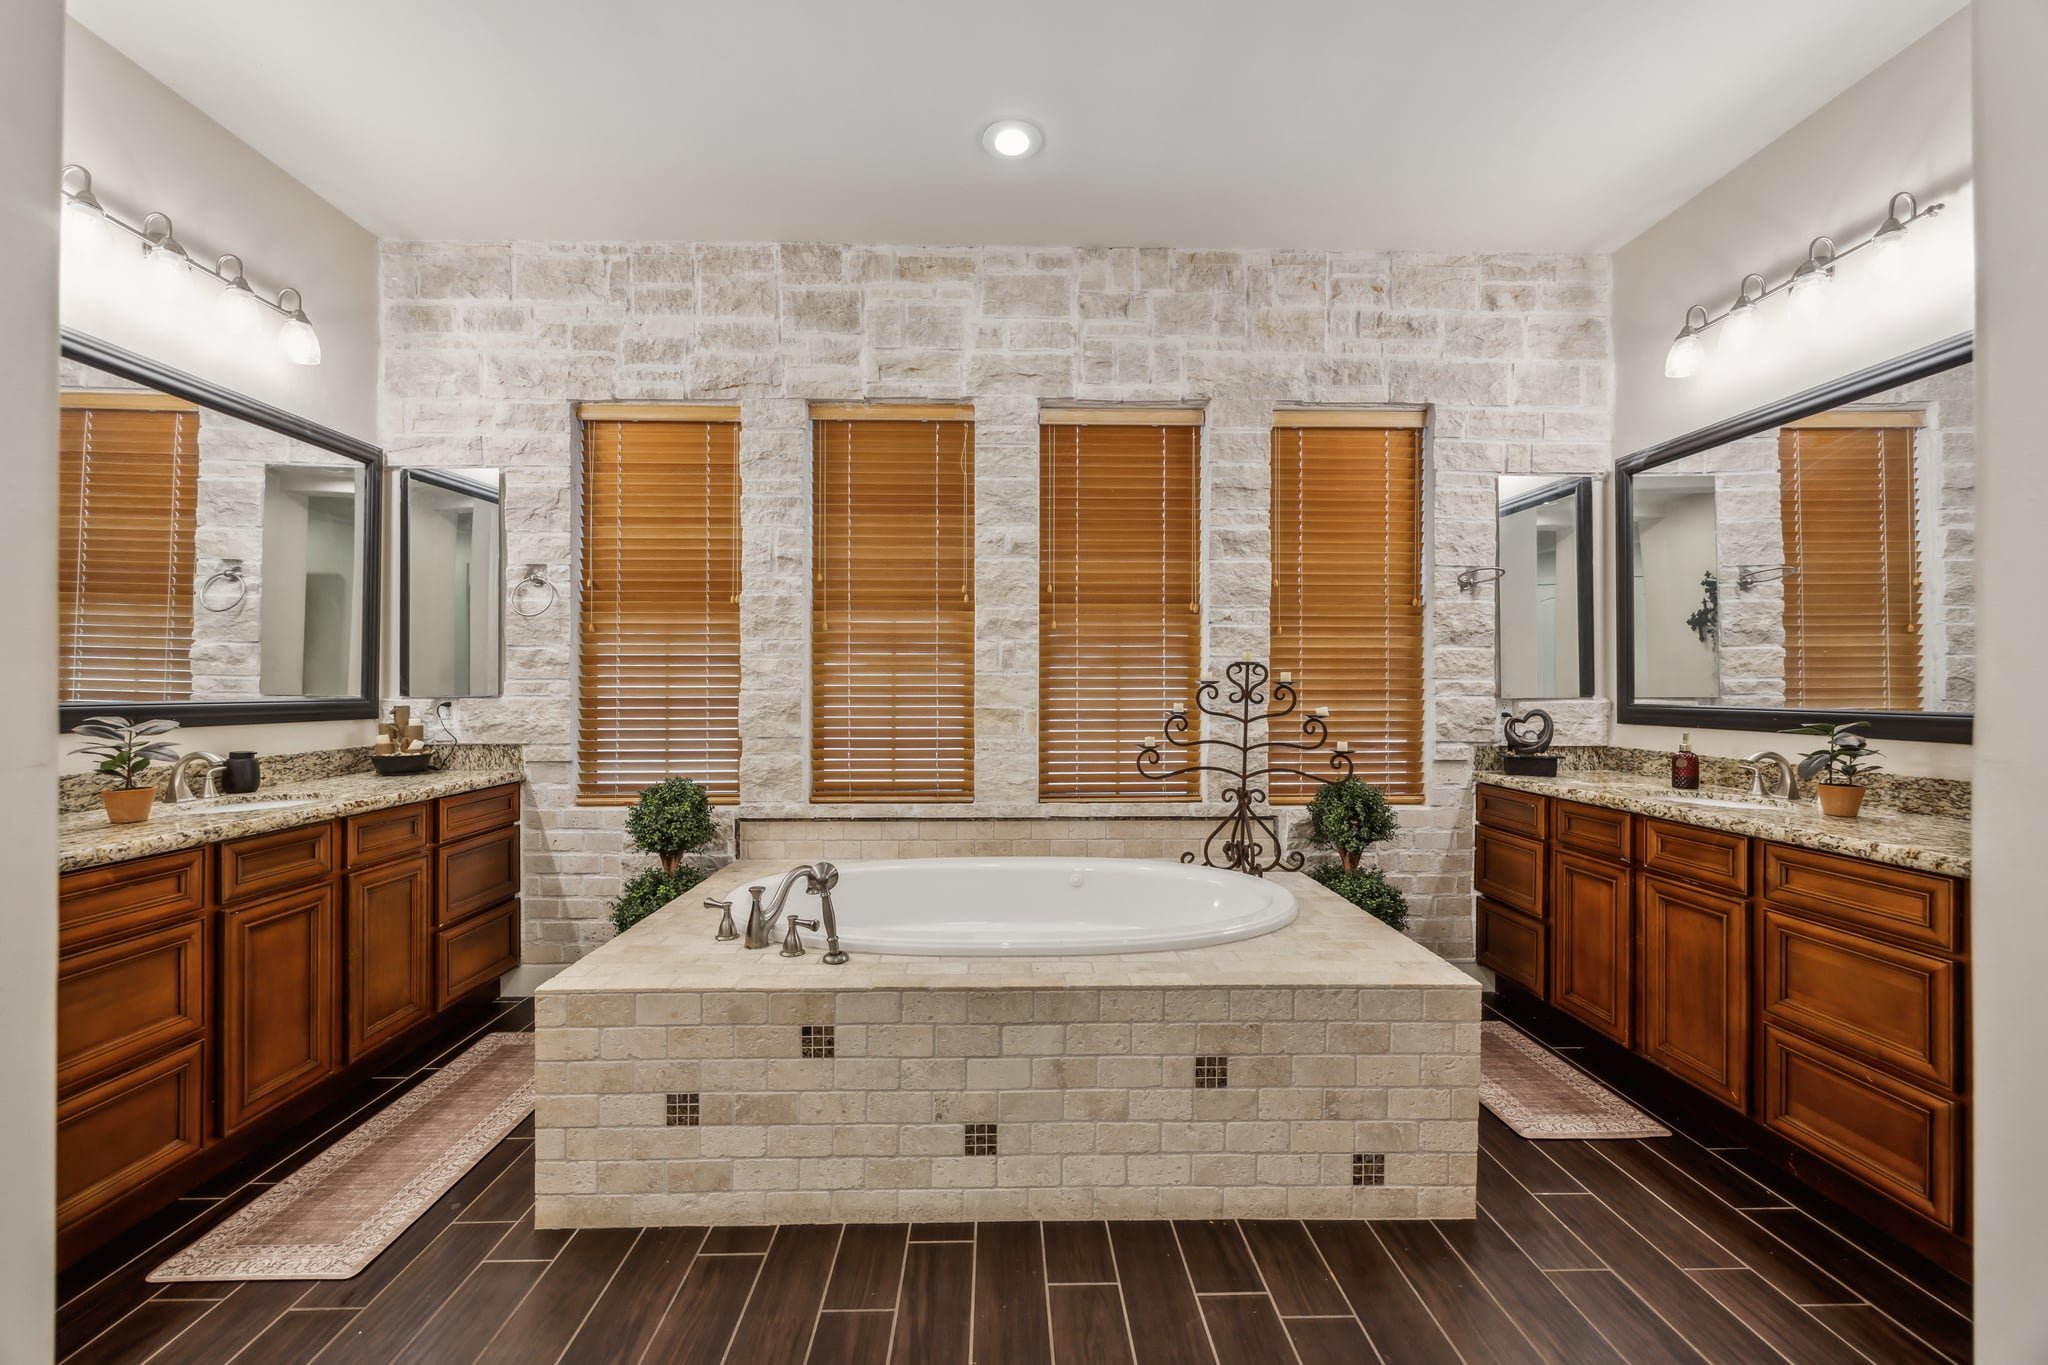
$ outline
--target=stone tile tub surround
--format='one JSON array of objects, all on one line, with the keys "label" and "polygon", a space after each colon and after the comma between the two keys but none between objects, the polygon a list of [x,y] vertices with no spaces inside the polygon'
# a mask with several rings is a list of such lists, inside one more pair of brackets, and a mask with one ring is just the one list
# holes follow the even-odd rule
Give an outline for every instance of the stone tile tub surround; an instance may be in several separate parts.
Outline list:
[{"label": "stone tile tub surround", "polygon": [[[1480,986],[1469,976],[1298,875],[1282,877],[1301,903],[1295,924],[1266,936],[1210,949],[1117,956],[956,958],[858,954],[843,968],[717,942],[700,896],[737,893],[782,871],[780,865],[742,862],[545,983],[537,992],[536,1222],[543,1227],[952,1219],[1251,1216],[1416,1218],[1472,1216],[1476,1175]],[[1359,1156],[1384,1156],[1384,1178],[1375,1180]],[[968,1154],[987,1139],[993,1124],[993,1155]]]},{"label": "stone tile tub surround", "polygon": [[[1968,819],[1869,806],[1856,818],[1831,818],[1820,815],[1810,799],[1787,804],[1757,803],[1753,809],[1688,805],[1676,800],[1667,778],[1627,773],[1561,770],[1558,778],[1522,777],[1482,771],[1475,779],[1480,783],[1586,803],[1926,872],[1968,878],[1971,866],[1971,827]],[[1741,799],[1744,788],[1702,788],[1696,795],[1707,798]]]},{"label": "stone tile tub surround", "polygon": [[174,816],[158,811],[146,824],[110,825],[97,808],[59,815],[59,860],[61,872],[102,865],[298,826],[524,780],[515,749],[471,755],[477,766],[457,766],[416,775],[388,777],[361,770],[325,775],[309,775],[315,764],[285,765],[283,774],[265,773],[265,790],[248,799],[308,792],[316,797],[308,804],[282,809],[239,812],[230,804],[204,816]]},{"label": "stone tile tub surround", "polygon": [[[871,816],[901,819],[1162,817],[1171,809],[1040,804],[1036,798],[1038,408],[1044,400],[1204,405],[1206,657],[1215,661],[1268,648],[1270,419],[1276,405],[1431,405],[1428,804],[1401,810],[1403,830],[1382,859],[1411,902],[1413,937],[1452,959],[1472,956],[1471,749],[1494,736],[1493,595],[1456,591],[1454,565],[1492,562],[1497,474],[1596,472],[1610,467],[1609,261],[1599,256],[616,242],[388,242],[383,246],[380,441],[392,463],[503,468],[508,567],[540,562],[567,594],[576,582],[574,403],[594,399],[736,401],[742,416],[742,819]],[[809,400],[965,399],[976,404],[977,562],[976,800],[972,806],[839,810],[806,805]],[[606,907],[639,859],[625,848],[622,809],[575,805],[575,613],[566,606],[531,619],[506,618],[505,696],[458,703],[462,734],[525,745],[536,823],[523,890],[529,964],[571,962],[611,936]],[[1604,706],[1582,703],[1593,727],[1584,738],[1605,738]]]}]

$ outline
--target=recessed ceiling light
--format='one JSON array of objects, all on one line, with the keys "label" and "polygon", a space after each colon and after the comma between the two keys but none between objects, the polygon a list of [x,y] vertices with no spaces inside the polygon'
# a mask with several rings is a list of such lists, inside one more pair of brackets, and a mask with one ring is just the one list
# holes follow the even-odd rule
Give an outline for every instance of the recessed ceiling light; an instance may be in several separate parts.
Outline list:
[{"label": "recessed ceiling light", "polygon": [[1001,159],[1014,160],[1029,157],[1043,146],[1043,134],[1037,126],[1027,121],[1007,119],[991,123],[984,131],[981,142],[985,150]]}]

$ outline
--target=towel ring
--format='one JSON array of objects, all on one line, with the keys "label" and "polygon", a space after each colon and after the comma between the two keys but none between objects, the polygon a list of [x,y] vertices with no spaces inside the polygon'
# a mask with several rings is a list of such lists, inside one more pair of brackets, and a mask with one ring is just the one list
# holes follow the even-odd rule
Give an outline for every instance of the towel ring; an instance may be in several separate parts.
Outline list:
[{"label": "towel ring", "polygon": [[[1454,581],[1461,592],[1476,592],[1482,581],[1497,581],[1507,575],[1506,568],[1495,566],[1467,566],[1462,568]],[[1487,575],[1486,579],[1482,580],[1482,575]]]},{"label": "towel ring", "polygon": [[[559,601],[559,591],[547,577],[545,565],[528,565],[524,575],[512,588],[512,608],[515,614],[523,618],[533,618],[545,614]],[[530,599],[528,590],[535,588],[545,589],[547,597],[535,610],[527,610],[525,605]]]},{"label": "towel ring", "polygon": [[[247,583],[244,574],[244,562],[239,559],[228,559],[223,561],[223,567],[206,579],[199,592],[199,601],[203,609],[211,613],[225,613],[240,607],[246,599]],[[235,591],[234,599],[217,606],[209,595],[216,584],[231,584]]]}]

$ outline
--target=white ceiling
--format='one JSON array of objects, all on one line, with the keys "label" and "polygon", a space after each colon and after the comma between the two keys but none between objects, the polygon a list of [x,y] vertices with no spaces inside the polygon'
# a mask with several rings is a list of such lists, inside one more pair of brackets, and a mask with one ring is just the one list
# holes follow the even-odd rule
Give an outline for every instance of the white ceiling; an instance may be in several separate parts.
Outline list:
[{"label": "white ceiling", "polygon": [[[260,0],[69,0],[75,18],[379,236],[492,239],[664,238],[1021,244],[1136,244],[1458,250],[1599,250],[1625,242],[1961,7],[1961,0],[1029,0],[581,0],[363,0],[309,5]],[[1046,130],[1045,150],[1025,163],[998,164],[979,148],[981,128],[1001,116],[1029,117]]]}]

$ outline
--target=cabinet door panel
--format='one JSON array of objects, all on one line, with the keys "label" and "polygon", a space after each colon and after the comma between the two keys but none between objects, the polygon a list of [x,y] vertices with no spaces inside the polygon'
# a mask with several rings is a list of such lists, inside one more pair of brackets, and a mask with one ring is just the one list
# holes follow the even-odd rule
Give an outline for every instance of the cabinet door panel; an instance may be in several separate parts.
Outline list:
[{"label": "cabinet door panel", "polygon": [[1661,1066],[1718,1099],[1738,1108],[1746,1108],[1750,1022],[1748,903],[1652,875],[1640,875],[1637,886],[1642,952],[1640,971],[1642,1003],[1640,1051]]},{"label": "cabinet door panel", "polygon": [[299,1093],[336,1069],[338,1047],[336,918],[335,891],[331,885],[321,885],[222,913],[222,1133],[232,1133],[255,1117]]},{"label": "cabinet door panel", "polygon": [[438,849],[436,925],[447,926],[519,894],[519,830],[512,827]]},{"label": "cabinet door panel", "polygon": [[513,900],[437,934],[437,1008],[444,1008],[463,996],[493,981],[519,964],[519,905]]},{"label": "cabinet door panel", "polygon": [[1480,894],[1524,913],[1540,917],[1544,914],[1543,893],[1544,846],[1530,839],[1483,827],[1477,830],[1476,841],[1474,884]]},{"label": "cabinet door panel", "polygon": [[110,1204],[199,1151],[202,1145],[202,1041],[195,1040],[161,1057],[107,1079],[59,1104],[56,1133],[57,1219],[62,1228]]},{"label": "cabinet door panel", "polygon": [[202,918],[186,918],[139,935],[101,943],[61,956],[58,987],[58,1083],[60,1095],[102,1072],[120,1069],[164,1047],[201,1034],[207,1022],[206,994],[207,922]]},{"label": "cabinet door panel", "polygon": [[352,1062],[374,1047],[424,1019],[433,1012],[431,981],[431,866],[422,855],[349,875],[345,913],[348,1059]]},{"label": "cabinet door panel", "polygon": [[1550,978],[1550,1002],[1623,1045],[1630,1043],[1633,987],[1631,895],[1629,870],[1625,866],[1561,851],[1553,856],[1554,872],[1550,920],[1552,951]]},{"label": "cabinet door panel", "polygon": [[1830,1044],[1892,1066],[1920,1080],[1951,1087],[1957,1082],[1957,971],[1955,963],[1769,909],[1764,924],[1763,1008],[1766,1018],[1796,1027]]},{"label": "cabinet door panel", "polygon": [[1478,961],[1538,997],[1543,999],[1546,958],[1546,928],[1542,921],[1482,898],[1478,902]]}]

